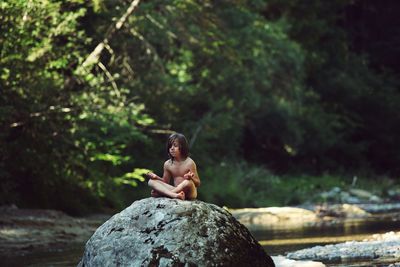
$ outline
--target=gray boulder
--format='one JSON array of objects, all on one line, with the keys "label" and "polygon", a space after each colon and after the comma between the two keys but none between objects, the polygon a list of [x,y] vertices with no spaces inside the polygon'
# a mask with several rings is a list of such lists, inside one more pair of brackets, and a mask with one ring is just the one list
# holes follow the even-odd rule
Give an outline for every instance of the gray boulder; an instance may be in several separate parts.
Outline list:
[{"label": "gray boulder", "polygon": [[274,266],[272,259],[265,253],[263,249],[246,228],[241,224],[227,211],[215,205],[197,201],[187,201],[165,198],[147,198],[135,202],[126,209],[115,215],[102,225],[96,231],[86,244],[83,257],[78,266],[208,266]]}]

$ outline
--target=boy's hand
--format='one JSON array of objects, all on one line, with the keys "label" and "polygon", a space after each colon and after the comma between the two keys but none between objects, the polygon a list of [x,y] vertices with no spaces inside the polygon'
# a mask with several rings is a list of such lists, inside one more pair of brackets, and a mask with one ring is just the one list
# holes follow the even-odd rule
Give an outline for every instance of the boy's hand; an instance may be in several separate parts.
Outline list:
[{"label": "boy's hand", "polygon": [[188,171],[183,177],[185,178],[183,179],[189,180],[193,178],[194,177],[194,173],[190,171]]},{"label": "boy's hand", "polygon": [[157,179],[157,175],[151,172],[147,173],[146,176],[150,179]]}]

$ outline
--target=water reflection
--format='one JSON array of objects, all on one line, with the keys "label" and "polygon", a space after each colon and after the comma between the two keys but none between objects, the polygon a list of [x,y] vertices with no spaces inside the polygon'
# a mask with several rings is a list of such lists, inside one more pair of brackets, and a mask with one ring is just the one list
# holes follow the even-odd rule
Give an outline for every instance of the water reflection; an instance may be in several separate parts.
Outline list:
[{"label": "water reflection", "polygon": [[1,266],[26,267],[66,267],[77,266],[83,254],[83,249],[84,244],[76,244],[62,250],[57,250],[42,252],[31,253],[27,255],[23,256],[18,256],[8,257],[2,258],[0,265]]}]

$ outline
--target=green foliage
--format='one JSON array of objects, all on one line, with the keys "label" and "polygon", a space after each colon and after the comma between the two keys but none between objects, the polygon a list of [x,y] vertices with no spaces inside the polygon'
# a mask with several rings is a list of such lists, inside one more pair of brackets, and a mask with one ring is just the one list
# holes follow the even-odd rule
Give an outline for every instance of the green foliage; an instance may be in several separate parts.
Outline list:
[{"label": "green foliage", "polygon": [[280,200],[276,199],[281,193],[278,189],[282,182],[280,178],[272,174],[262,167],[252,166],[242,162],[239,163],[229,162],[220,162],[220,164],[215,166],[203,168],[200,174],[204,178],[202,185],[199,189],[200,198],[206,201],[222,206],[227,206],[230,208],[253,207],[260,207],[264,206],[277,205],[281,204]]},{"label": "green foliage", "polygon": [[[2,49],[0,62],[2,95],[0,95],[1,111],[1,153],[1,179],[4,180],[0,186],[2,194],[1,202],[34,207],[59,207],[74,213],[86,207],[81,205],[75,209],[70,207],[70,200],[75,198],[76,191],[85,192],[89,198],[100,199],[112,202],[108,197],[107,190],[127,185],[135,186],[137,181],[142,181],[140,175],[143,171],[134,166],[136,158],[140,155],[138,151],[132,152],[127,149],[128,145],[137,142],[147,142],[146,137],[138,128],[150,126],[155,121],[143,112],[144,105],[131,100],[127,89],[119,88],[114,81],[109,81],[109,72],[91,73],[89,81],[73,75],[73,69],[80,65],[90,51],[88,46],[92,38],[85,33],[85,29],[79,22],[86,18],[88,7],[82,2],[73,2],[67,3],[44,1],[40,2],[6,1],[1,4]],[[53,192],[60,192],[59,196]]]},{"label": "green foliage", "polygon": [[[238,163],[228,161],[212,167],[206,167],[201,173],[201,177],[204,177],[202,185],[199,189],[200,198],[206,201],[231,208],[257,207],[274,206],[297,205],[310,201],[319,201],[318,197],[319,193],[328,191],[335,187],[345,188],[350,186],[352,180],[343,176],[337,175],[324,174],[320,176],[302,175],[290,175],[278,176],[273,174],[266,169],[258,166],[246,164],[242,162]],[[369,179],[362,179],[363,187],[368,183]]]},{"label": "green foliage", "polygon": [[[256,206],[300,203],[305,195],[341,180],[322,174],[342,172],[374,172],[398,175],[400,124],[398,78],[389,71],[378,71],[370,66],[367,55],[352,50],[355,43],[351,35],[354,31],[346,16],[348,10],[367,4],[340,0],[328,1],[202,1],[160,0],[142,1],[120,30],[113,32],[114,25],[127,9],[129,2],[121,0],[69,1],[6,1],[0,3],[0,162],[0,203],[15,203],[23,206],[59,208],[75,213],[94,206],[122,207],[134,198],[144,196],[143,173],[150,169],[161,171],[166,135],[172,131],[182,131],[189,139],[192,155],[200,167],[200,176],[204,178],[201,195],[205,200],[233,207]],[[86,196],[84,203],[76,200],[76,193]],[[102,52],[90,57],[97,46]],[[377,53],[372,56],[375,63],[380,61]]]},{"label": "green foliage", "polygon": [[133,186],[137,186],[137,181],[136,183],[135,179],[141,181],[142,183],[145,179],[144,180],[143,175],[149,172],[151,170],[145,169],[141,169],[137,168],[132,172],[126,173],[122,176],[120,177],[114,178],[114,181],[118,184],[125,184]]}]

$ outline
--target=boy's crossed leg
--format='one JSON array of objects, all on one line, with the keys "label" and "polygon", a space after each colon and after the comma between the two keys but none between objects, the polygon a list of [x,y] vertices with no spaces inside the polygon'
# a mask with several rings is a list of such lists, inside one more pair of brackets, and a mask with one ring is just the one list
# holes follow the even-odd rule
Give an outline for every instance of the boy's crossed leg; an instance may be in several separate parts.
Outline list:
[{"label": "boy's crossed leg", "polygon": [[185,194],[185,199],[195,199],[197,196],[197,190],[195,185],[193,181],[191,180],[187,180],[185,179],[173,189],[171,190],[174,192],[179,192],[183,191]]},{"label": "boy's crossed leg", "polygon": [[150,179],[148,182],[148,184],[155,192],[152,191],[152,196],[162,195],[165,196],[172,198],[177,198],[183,200],[185,199],[185,192],[182,190],[179,191],[175,190],[177,188],[158,180]]}]

